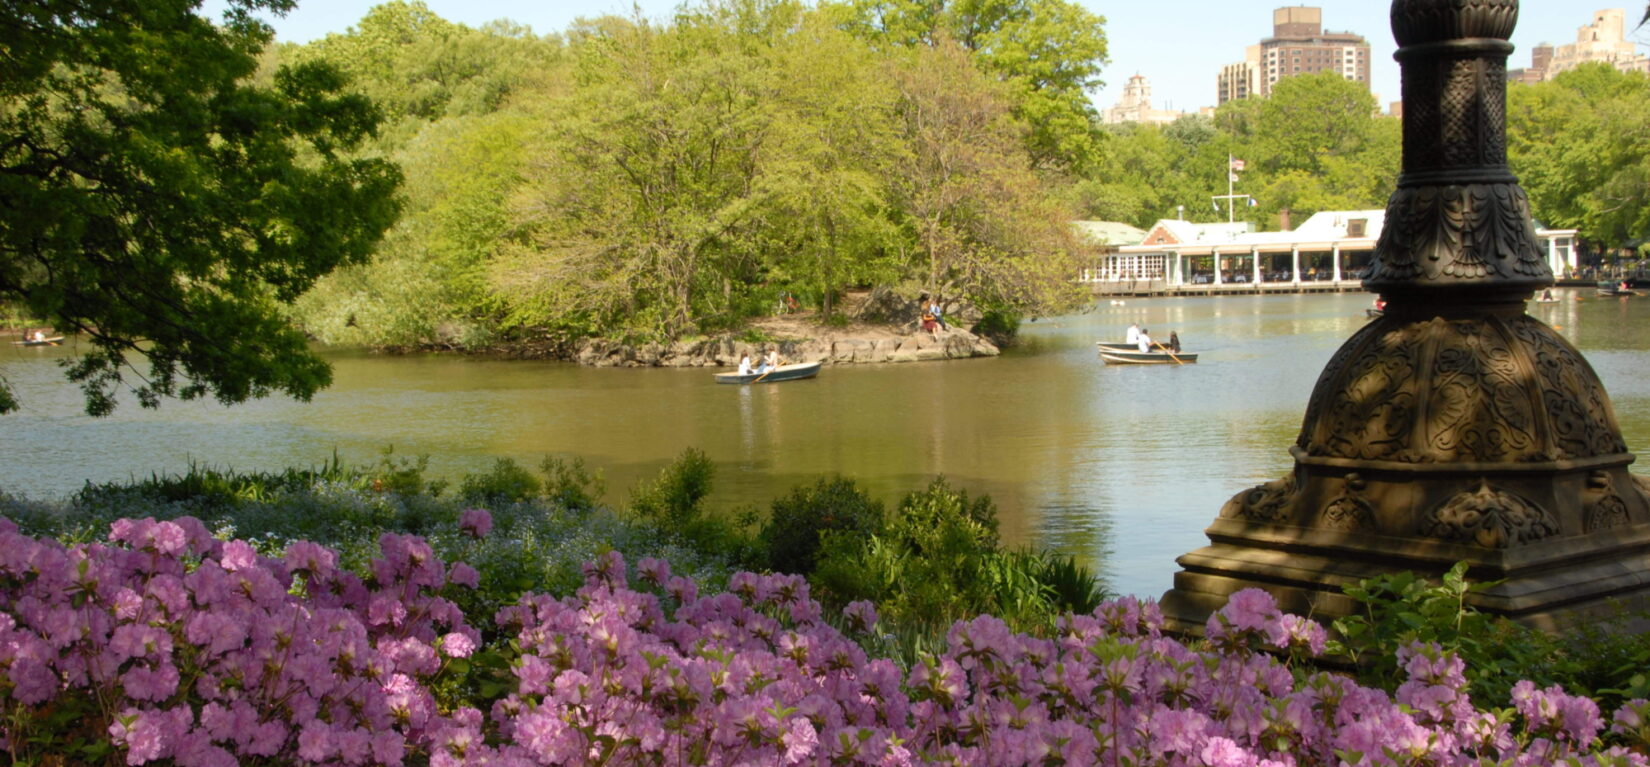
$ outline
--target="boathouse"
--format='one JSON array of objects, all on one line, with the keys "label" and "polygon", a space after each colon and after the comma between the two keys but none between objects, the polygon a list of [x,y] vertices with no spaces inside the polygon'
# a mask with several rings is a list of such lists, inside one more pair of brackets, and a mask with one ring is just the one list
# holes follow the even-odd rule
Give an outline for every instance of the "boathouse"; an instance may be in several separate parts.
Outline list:
[{"label": "boathouse", "polygon": [[[1261,233],[1249,222],[1196,223],[1177,219],[1160,219],[1137,244],[1107,247],[1081,276],[1098,294],[1198,294],[1218,292],[1309,291],[1358,290],[1385,221],[1385,210],[1325,211],[1312,215],[1296,229]],[[1575,230],[1537,229],[1537,239],[1555,274],[1563,274],[1576,268]]]}]

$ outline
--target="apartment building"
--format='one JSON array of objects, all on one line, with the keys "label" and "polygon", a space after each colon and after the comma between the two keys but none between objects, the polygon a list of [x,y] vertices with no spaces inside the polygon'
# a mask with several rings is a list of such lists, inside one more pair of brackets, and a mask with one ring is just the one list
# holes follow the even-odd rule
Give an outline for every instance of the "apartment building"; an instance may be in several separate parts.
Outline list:
[{"label": "apartment building", "polygon": [[1365,37],[1349,32],[1326,32],[1322,27],[1322,8],[1303,6],[1276,8],[1273,13],[1273,35],[1247,48],[1244,61],[1225,66],[1217,77],[1217,103],[1253,95],[1268,96],[1277,82],[1291,76],[1331,71],[1368,88],[1370,80],[1370,47]]},{"label": "apartment building", "polygon": [[1576,42],[1555,47],[1544,43],[1533,48],[1531,67],[1507,71],[1509,81],[1531,83],[1552,79],[1559,73],[1573,69],[1582,64],[1596,62],[1608,64],[1624,72],[1641,72],[1650,74],[1650,56],[1639,53],[1637,44],[1626,39],[1627,15],[1625,9],[1607,9],[1594,12],[1592,22],[1577,29]]}]

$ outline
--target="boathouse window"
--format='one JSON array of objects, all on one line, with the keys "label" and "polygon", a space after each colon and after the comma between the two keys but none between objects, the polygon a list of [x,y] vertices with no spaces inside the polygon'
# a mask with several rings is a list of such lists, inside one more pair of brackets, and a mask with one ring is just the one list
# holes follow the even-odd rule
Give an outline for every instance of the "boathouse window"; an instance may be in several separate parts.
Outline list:
[{"label": "boathouse window", "polygon": [[1148,279],[1164,279],[1166,272],[1167,256],[1160,254],[1151,255],[1115,255],[1107,257],[1100,276],[1101,281],[1126,281]]},{"label": "boathouse window", "polygon": [[1366,229],[1367,219],[1349,219],[1347,223],[1347,237],[1352,238],[1361,238],[1366,236]]}]

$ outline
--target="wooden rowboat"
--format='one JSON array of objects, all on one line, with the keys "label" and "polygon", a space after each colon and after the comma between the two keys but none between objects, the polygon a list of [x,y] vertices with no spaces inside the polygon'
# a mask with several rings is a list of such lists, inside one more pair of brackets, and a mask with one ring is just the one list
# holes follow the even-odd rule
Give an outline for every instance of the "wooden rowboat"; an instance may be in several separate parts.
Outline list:
[{"label": "wooden rowboat", "polygon": [[19,341],[13,341],[13,345],[28,346],[59,346],[64,339],[63,335],[54,337],[39,339],[27,339]]},{"label": "wooden rowboat", "polygon": [[723,373],[715,374],[716,383],[729,384],[769,383],[804,379],[816,376],[822,365],[820,361],[779,366],[766,373],[753,373],[742,375],[736,373]]},{"label": "wooden rowboat", "polygon": [[1191,364],[1197,361],[1198,353],[1176,353],[1171,356],[1167,351],[1155,350],[1148,352],[1139,352],[1137,344],[1096,342],[1101,359],[1108,364]]}]

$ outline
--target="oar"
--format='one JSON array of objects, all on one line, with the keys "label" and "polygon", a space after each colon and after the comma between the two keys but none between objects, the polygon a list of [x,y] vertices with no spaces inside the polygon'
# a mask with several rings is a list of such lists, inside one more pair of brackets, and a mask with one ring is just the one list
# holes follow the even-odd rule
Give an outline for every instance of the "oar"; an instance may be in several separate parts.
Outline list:
[{"label": "oar", "polygon": [[1169,355],[1176,363],[1178,365],[1185,364],[1175,354],[1166,347],[1165,347],[1159,342],[1154,342],[1155,345]]},{"label": "oar", "polygon": [[750,382],[753,383],[757,383],[762,381],[768,375],[775,371],[780,366],[775,365],[767,371],[763,373],[756,379]]}]

